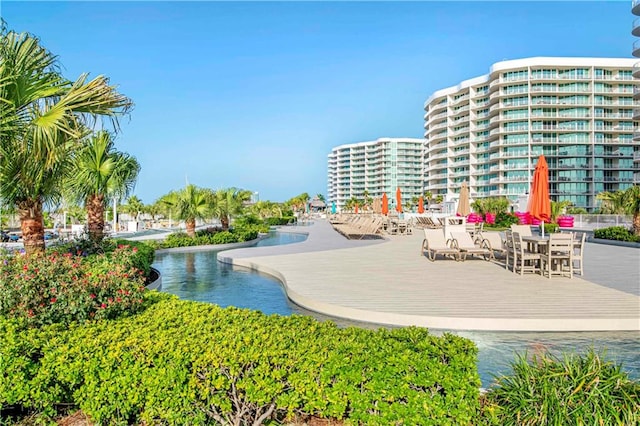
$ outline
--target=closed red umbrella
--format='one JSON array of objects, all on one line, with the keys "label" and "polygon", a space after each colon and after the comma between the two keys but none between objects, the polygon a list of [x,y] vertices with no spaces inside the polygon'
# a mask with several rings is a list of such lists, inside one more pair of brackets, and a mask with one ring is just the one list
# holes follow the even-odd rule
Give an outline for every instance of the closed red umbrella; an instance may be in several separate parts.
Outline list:
[{"label": "closed red umbrella", "polygon": [[381,213],[384,215],[388,215],[389,210],[388,199],[388,198],[385,192],[382,197]]},{"label": "closed red umbrella", "polygon": [[400,187],[398,187],[396,193],[396,209],[398,213],[402,213],[402,202],[401,191]]},{"label": "closed red umbrella", "polygon": [[357,215],[359,211],[358,209],[358,205],[356,202],[355,207],[355,212]]},{"label": "closed red umbrella", "polygon": [[548,172],[548,166],[544,155],[540,155],[534,171],[532,185],[530,193],[528,209],[531,216],[541,221],[541,227],[544,234],[544,222],[548,222],[550,220],[551,212],[551,205],[549,193]]},{"label": "closed red umbrella", "polygon": [[419,196],[418,209],[418,213],[420,214],[424,213],[424,200],[422,196],[420,198]]}]

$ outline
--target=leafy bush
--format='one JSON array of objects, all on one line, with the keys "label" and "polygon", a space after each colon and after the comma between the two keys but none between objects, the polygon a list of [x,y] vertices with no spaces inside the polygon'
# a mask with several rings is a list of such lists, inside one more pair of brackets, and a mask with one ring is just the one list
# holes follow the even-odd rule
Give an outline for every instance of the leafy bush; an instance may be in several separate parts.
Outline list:
[{"label": "leafy bush", "polygon": [[[198,245],[198,241],[202,239],[203,236],[190,237],[186,233],[182,232],[176,232],[168,235],[162,243],[162,247],[166,248],[173,247],[180,247],[193,246]],[[203,244],[208,244],[208,239],[206,243]]]},{"label": "leafy bush", "polygon": [[622,372],[620,366],[604,360],[592,350],[582,356],[566,355],[562,359],[546,354],[533,356],[532,361],[528,362],[525,356],[519,356],[513,367],[513,375],[499,378],[496,387],[488,391],[483,412],[485,421],[490,424],[503,425],[636,425],[640,423],[640,383],[630,380],[626,373]]},{"label": "leafy bush", "polygon": [[354,328],[340,329],[330,322],[322,323],[308,317],[265,316],[259,312],[185,301],[152,292],[160,300],[138,315],[114,321],[101,321],[64,329],[51,325],[36,331],[20,329],[13,322],[0,321],[0,409],[11,405],[53,414],[63,404],[81,408],[95,422],[101,424],[230,424],[250,424],[257,420],[284,422],[299,414],[344,420],[348,423],[376,425],[403,424],[439,425],[444,424],[471,424],[478,411],[479,378],[475,366],[477,350],[471,341],[449,334],[439,337],[431,336],[426,329],[412,328],[374,331]]},{"label": "leafy bush", "polygon": [[238,227],[227,231],[205,232],[198,234],[194,237],[190,237],[185,233],[174,233],[169,235],[163,242],[159,243],[150,244],[149,247],[162,248],[184,247],[204,245],[211,245],[235,243],[254,240],[258,237],[258,227],[246,225],[248,226]]},{"label": "leafy bush", "polygon": [[556,223],[544,223],[544,231],[546,234],[555,233],[559,231],[559,225]]},{"label": "leafy bush", "polygon": [[276,217],[272,217],[265,219],[265,223],[270,226],[280,226],[295,222],[296,218],[292,215],[290,216]]},{"label": "leafy bush", "polygon": [[503,227],[507,228],[514,224],[519,224],[519,218],[514,214],[501,211],[496,214],[494,226],[499,227]]},{"label": "leafy bush", "polygon": [[132,241],[118,239],[114,240],[110,239],[105,239],[99,242],[86,238],[76,240],[63,244],[53,246],[46,251],[50,254],[68,254],[85,257],[97,254],[107,254],[112,253],[117,249],[127,246],[135,249],[128,260],[132,266],[143,271],[146,277],[149,275],[150,269],[155,257],[155,252],[154,248],[144,242]]},{"label": "leafy bush", "polygon": [[240,241],[239,236],[236,234],[229,231],[223,231],[218,233],[213,236],[211,240],[211,244],[222,244],[235,243]]},{"label": "leafy bush", "polygon": [[56,323],[68,324],[74,321],[84,321],[90,319],[113,318],[133,313],[141,309],[146,273],[135,266],[137,248],[122,246],[111,253],[84,257],[54,252],[46,256],[30,257],[19,255],[0,255],[0,315],[17,319],[33,326]]},{"label": "leafy bush", "polygon": [[235,218],[233,224],[234,228],[243,227],[252,227],[261,228],[260,232],[268,232],[269,227],[266,223],[266,220],[260,219],[257,215],[249,214],[251,215],[246,215]]},{"label": "leafy bush", "polygon": [[258,238],[258,231],[256,227],[247,227],[239,228],[237,227],[233,229],[233,232],[237,237],[239,241],[250,241]]},{"label": "leafy bush", "polygon": [[633,232],[625,227],[619,226],[612,227],[604,228],[594,230],[594,238],[613,240],[632,242],[640,242],[640,237],[635,236]]},{"label": "leafy bush", "polygon": [[222,227],[207,227],[207,228],[195,231],[196,236],[211,235],[222,231]]},{"label": "leafy bush", "polygon": [[574,215],[581,214],[588,214],[588,212],[585,208],[579,207],[569,207],[566,209],[566,213],[569,214],[576,214]]}]

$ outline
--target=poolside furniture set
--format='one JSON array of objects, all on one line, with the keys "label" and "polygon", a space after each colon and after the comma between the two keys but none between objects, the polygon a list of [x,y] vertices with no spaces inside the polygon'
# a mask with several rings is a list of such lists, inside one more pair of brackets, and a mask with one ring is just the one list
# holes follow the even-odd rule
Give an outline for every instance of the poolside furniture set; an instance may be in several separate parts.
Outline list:
[{"label": "poolside furniture set", "polygon": [[446,228],[424,228],[425,237],[422,244],[421,253],[434,262],[439,254],[460,261],[464,261],[468,255],[481,257],[488,261],[494,261],[499,257],[504,260],[505,268],[521,275],[525,273],[538,273],[549,278],[553,276],[564,276],[572,278],[575,273],[583,274],[583,252],[587,234],[565,233],[554,233],[546,236],[534,235],[529,225],[512,225],[511,229],[506,230],[504,234],[490,231],[481,231],[453,226]]},{"label": "poolside furniture set", "polygon": [[411,220],[402,219],[397,215],[392,215],[388,216],[377,214],[338,214],[329,219],[334,229],[349,239],[360,239],[383,238],[383,234],[394,235],[412,235],[414,224]]}]

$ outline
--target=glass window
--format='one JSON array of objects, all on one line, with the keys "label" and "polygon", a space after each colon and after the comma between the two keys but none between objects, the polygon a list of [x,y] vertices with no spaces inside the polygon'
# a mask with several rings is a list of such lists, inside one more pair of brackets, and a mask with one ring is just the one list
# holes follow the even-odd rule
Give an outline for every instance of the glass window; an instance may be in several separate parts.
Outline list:
[{"label": "glass window", "polygon": [[502,77],[504,81],[511,81],[524,80],[528,78],[528,71],[526,70],[522,70],[518,71],[514,71],[503,73]]}]

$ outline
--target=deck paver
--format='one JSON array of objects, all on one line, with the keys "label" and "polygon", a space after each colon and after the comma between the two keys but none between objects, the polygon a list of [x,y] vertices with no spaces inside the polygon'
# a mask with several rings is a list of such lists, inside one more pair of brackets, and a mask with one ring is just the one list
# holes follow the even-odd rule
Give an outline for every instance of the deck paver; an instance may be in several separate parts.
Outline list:
[{"label": "deck paver", "polygon": [[518,275],[504,269],[503,265],[474,258],[461,262],[445,259],[432,262],[420,254],[423,233],[420,229],[408,236],[388,236],[383,240],[348,240],[334,230],[327,221],[317,220],[311,225],[284,229],[308,234],[307,240],[301,243],[278,246],[249,248],[225,251],[217,254],[220,261],[246,267],[273,275],[282,282],[290,299],[305,308],[325,314],[354,320],[396,325],[415,325],[444,329],[554,331],[640,330],[640,249],[589,244],[585,248],[585,276],[547,278],[539,275]]}]

